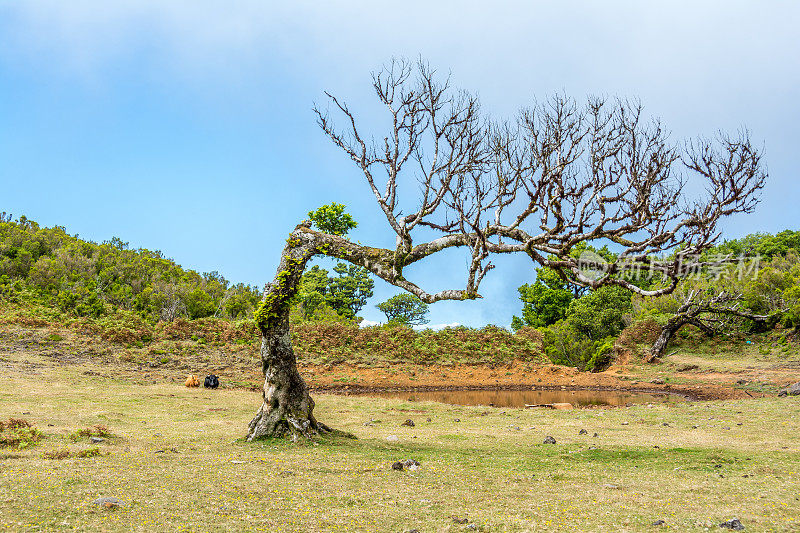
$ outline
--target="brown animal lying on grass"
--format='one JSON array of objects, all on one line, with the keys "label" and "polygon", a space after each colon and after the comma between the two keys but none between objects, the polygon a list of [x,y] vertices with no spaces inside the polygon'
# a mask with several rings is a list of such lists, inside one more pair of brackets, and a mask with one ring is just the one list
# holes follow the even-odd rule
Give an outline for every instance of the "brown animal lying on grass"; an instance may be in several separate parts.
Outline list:
[{"label": "brown animal lying on grass", "polygon": [[195,375],[190,375],[186,378],[185,385],[187,387],[197,387],[201,384],[200,383],[198,379]]}]

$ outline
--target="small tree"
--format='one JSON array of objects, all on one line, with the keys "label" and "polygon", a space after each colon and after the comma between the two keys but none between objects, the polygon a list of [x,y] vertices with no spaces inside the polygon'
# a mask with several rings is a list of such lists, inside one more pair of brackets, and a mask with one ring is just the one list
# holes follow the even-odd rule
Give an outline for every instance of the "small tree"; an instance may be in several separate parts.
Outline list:
[{"label": "small tree", "polygon": [[296,299],[302,310],[303,317],[307,320],[311,318],[321,306],[325,305],[328,285],[328,271],[317,265],[315,265],[303,273],[296,297]]},{"label": "small tree", "polygon": [[[691,258],[715,244],[723,218],[754,209],[767,174],[745,131],[736,138],[721,134],[716,141],[702,139],[682,144],[673,143],[659,121],[646,119],[638,102],[590,98],[584,104],[560,95],[521,111],[515,122],[496,122],[483,114],[477,97],[454,89],[422,61],[415,65],[395,61],[373,76],[373,86],[381,106],[388,114],[388,131],[379,135],[365,134],[349,105],[327,93],[331,109],[345,120],[343,130],[336,127],[327,109],[315,108],[321,130],[351,159],[366,182],[396,241],[394,249],[370,247],[344,239],[337,226],[320,226],[316,232],[306,220],[290,233],[274,278],[266,287],[255,317],[262,334],[261,360],[265,377],[263,403],[249,426],[248,439],[285,435],[310,437],[329,428],[313,417],[314,403],[298,371],[289,333],[289,308],[309,259],[324,254],[363,267],[379,278],[425,301],[479,299],[479,286],[492,267],[491,254],[524,254],[537,265],[552,268],[579,285],[593,289],[612,284],[649,297],[671,293],[691,265]],[[451,247],[468,252],[464,288],[429,292],[406,276],[407,268]],[[571,253],[583,243],[612,244],[620,250],[613,261],[603,265],[599,275],[588,275],[594,265]],[[636,267],[656,273],[664,283],[644,289],[626,278],[626,269]],[[706,195],[691,198],[683,186],[688,179],[705,184]],[[655,259],[681,243],[681,252],[665,259]],[[403,187],[420,192],[416,198],[402,192]]]},{"label": "small tree", "polygon": [[428,324],[429,320],[426,317],[428,310],[428,305],[417,297],[407,293],[400,293],[375,306],[386,315],[388,322],[408,326]]},{"label": "small tree", "polygon": [[371,278],[369,271],[359,266],[339,263],[333,268],[337,275],[329,278],[327,291],[326,302],[342,316],[353,319],[366,304],[367,300],[373,295],[374,282]]},{"label": "small tree", "polygon": [[574,299],[574,295],[567,282],[554,270],[546,268],[537,268],[537,280],[532,284],[525,284],[518,288],[520,299],[523,303],[522,317],[513,316],[511,326],[514,331],[526,326],[538,328],[551,325],[566,317],[570,302]]},{"label": "small tree", "polygon": [[344,211],[346,207],[344,204],[340,204],[333,202],[308,213],[309,218],[312,222],[321,232],[336,235],[346,235],[352,229],[357,228],[357,223],[349,214]]},{"label": "small tree", "polygon": [[[340,262],[333,268],[337,275],[329,278],[327,270],[315,265],[302,276],[298,293],[296,297],[303,309],[303,314],[306,319],[310,318],[321,305],[326,304],[344,318],[353,319],[373,294],[374,283],[368,270],[353,264],[349,265]],[[308,213],[312,223],[322,231],[337,235],[344,235],[358,225],[349,214],[344,212],[344,204],[331,203]]]}]

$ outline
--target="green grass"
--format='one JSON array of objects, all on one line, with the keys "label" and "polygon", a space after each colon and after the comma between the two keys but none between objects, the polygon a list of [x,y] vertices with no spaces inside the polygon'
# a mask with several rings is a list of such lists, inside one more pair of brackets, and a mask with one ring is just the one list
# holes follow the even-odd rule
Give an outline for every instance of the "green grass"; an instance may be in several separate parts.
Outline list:
[{"label": "green grass", "polygon": [[[26,450],[0,450],[0,527],[10,530],[153,531],[462,531],[451,517],[465,518],[484,531],[651,531],[653,521],[663,519],[672,531],[704,531],[736,515],[750,531],[800,531],[800,401],[795,397],[567,411],[475,408],[428,403],[323,395],[317,395],[317,418],[356,435],[359,439],[329,439],[298,445],[282,441],[244,442],[241,438],[259,402],[259,393],[236,390],[187,389],[176,383],[137,384],[82,372],[101,369],[91,365],[59,366],[48,359],[1,352],[7,366],[6,385],[0,392],[0,416],[24,417],[45,433],[45,438]],[[114,437],[96,446],[85,437],[72,442],[70,434],[103,425]],[[91,502],[100,496],[116,496],[127,504],[116,510],[97,509]],[[411,457],[423,463],[419,471],[392,471],[391,463]],[[47,459],[44,454],[67,450],[71,455],[60,460]],[[399,426],[408,417],[416,422],[415,428]],[[556,438],[556,445],[541,444],[548,434]],[[398,442],[386,441],[387,435],[397,435]]]}]

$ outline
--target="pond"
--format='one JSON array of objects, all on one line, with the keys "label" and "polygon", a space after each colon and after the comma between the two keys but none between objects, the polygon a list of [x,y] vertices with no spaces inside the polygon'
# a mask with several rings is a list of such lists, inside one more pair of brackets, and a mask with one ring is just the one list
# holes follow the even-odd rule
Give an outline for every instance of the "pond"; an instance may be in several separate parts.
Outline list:
[{"label": "pond", "polygon": [[686,398],[678,394],[627,390],[559,390],[443,390],[354,392],[350,395],[401,399],[409,402],[430,401],[456,405],[505,407],[520,408],[528,406],[538,406],[547,407],[556,404],[568,403],[575,407],[610,406],[617,407],[631,404],[664,403],[685,401]]}]

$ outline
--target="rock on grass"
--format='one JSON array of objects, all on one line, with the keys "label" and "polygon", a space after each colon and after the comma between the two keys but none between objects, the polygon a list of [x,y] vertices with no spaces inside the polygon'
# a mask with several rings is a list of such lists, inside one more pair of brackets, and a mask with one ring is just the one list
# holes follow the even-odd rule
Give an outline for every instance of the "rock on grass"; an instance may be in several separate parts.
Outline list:
[{"label": "rock on grass", "polygon": [[729,520],[721,523],[720,522],[719,527],[721,528],[733,530],[744,530],[745,528],[737,518],[733,518]]},{"label": "rock on grass", "polygon": [[93,503],[98,506],[107,509],[113,509],[124,505],[124,503],[115,497],[103,497],[96,499]]}]

